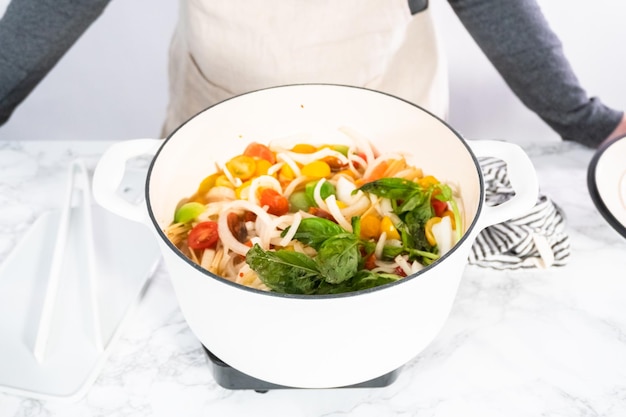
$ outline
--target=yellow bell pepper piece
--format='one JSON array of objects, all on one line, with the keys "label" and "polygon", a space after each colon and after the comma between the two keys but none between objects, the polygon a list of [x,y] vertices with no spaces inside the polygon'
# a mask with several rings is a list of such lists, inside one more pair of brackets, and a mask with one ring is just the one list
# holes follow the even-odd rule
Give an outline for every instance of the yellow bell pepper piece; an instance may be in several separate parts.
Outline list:
[{"label": "yellow bell pepper piece", "polygon": [[426,222],[425,227],[425,234],[426,238],[430,245],[435,246],[437,243],[432,231],[433,226],[438,223],[442,220],[440,217],[432,217]]},{"label": "yellow bell pepper piece", "polygon": [[424,189],[427,189],[434,185],[440,184],[439,183],[439,181],[434,176],[430,175],[424,177],[417,180],[418,185]]},{"label": "yellow bell pepper piece", "polygon": [[380,231],[381,235],[384,231],[386,233],[387,239],[393,239],[400,240],[401,238],[399,233],[397,229],[388,216],[384,216],[380,223]]}]

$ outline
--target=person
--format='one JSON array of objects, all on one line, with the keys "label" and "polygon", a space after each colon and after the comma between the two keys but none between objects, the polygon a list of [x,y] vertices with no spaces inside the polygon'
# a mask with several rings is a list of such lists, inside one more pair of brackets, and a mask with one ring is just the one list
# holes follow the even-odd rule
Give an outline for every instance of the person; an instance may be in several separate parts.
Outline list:
[{"label": "person", "polygon": [[[392,93],[422,106],[442,117],[446,117],[448,96],[445,66],[427,0],[335,0],[303,1],[267,0],[261,5],[243,0],[195,1],[181,0],[179,20],[170,47],[169,71],[170,99],[163,131],[164,136],[194,114],[214,103],[239,93],[281,84],[317,82],[357,85]],[[588,97],[566,58],[560,41],[549,26],[536,0],[448,0],[454,12],[517,97],[564,139],[593,147],[626,133],[626,119],[624,112],[605,106],[598,97]],[[11,114],[106,7],[111,0],[14,0],[8,6],[0,24],[0,124],[7,121]]]}]

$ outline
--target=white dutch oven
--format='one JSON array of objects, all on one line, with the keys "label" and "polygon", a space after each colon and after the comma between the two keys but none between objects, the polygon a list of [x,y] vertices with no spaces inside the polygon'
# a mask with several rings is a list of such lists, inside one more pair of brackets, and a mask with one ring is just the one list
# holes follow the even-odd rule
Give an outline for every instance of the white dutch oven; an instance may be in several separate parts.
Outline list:
[{"label": "white dutch oven", "polygon": [[[220,103],[196,115],[165,140],[139,139],[115,144],[104,154],[94,173],[93,189],[97,203],[120,215],[144,223],[153,230],[158,241],[181,309],[192,331],[211,352],[235,369],[267,382],[293,387],[316,388],[343,386],[364,382],[396,370],[416,356],[433,340],[444,324],[451,309],[471,245],[480,229],[522,214],[535,204],[538,190],[534,168],[525,153],[517,145],[496,141],[466,141],[445,123],[419,107],[392,96],[360,88],[329,85],[298,85],[271,88],[242,95]],[[350,139],[336,132],[342,126],[350,127],[370,139],[380,151],[408,151],[413,157],[408,162],[446,182],[455,183],[461,193],[465,232],[464,237],[451,251],[429,267],[396,283],[361,292],[327,296],[280,295],[242,287],[211,274],[189,261],[168,240],[162,230],[172,221],[175,207],[179,200],[193,193],[202,179],[215,171],[215,162],[223,162],[240,153],[251,140],[267,144],[271,140],[304,133],[311,134],[316,143],[350,143]],[[485,188],[476,156],[495,156],[507,161],[510,180],[517,193],[511,200],[497,207],[487,207],[484,202]],[[116,194],[127,160],[146,153],[154,155],[146,180],[145,205],[131,205]]]}]

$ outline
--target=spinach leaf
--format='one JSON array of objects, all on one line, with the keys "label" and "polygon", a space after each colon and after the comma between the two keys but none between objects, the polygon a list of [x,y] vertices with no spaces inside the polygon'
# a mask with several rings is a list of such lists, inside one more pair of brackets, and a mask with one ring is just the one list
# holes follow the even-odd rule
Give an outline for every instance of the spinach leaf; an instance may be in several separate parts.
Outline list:
[{"label": "spinach leaf", "polygon": [[333,284],[337,284],[346,281],[355,275],[358,270],[361,259],[359,248],[359,240],[355,235],[348,233],[344,233],[332,237],[325,241],[319,248],[315,261],[321,274],[326,282]]},{"label": "spinach leaf", "polygon": [[[295,239],[318,250],[323,242],[332,237],[347,232],[341,226],[327,219],[316,217],[312,217],[302,219],[294,236]],[[287,227],[281,234],[283,236],[287,233],[288,229]]]},{"label": "spinach leaf", "polygon": [[257,243],[247,252],[246,261],[251,268],[257,273],[262,282],[274,291],[283,293],[298,294],[314,294],[320,282],[319,270],[315,261],[306,255],[298,252],[285,250],[271,251],[265,251]]}]

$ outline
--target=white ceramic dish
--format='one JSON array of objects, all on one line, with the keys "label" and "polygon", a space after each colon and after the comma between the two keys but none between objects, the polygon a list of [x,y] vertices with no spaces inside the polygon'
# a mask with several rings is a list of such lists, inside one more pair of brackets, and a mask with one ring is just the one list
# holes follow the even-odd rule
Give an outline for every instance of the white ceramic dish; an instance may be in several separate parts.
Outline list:
[{"label": "white ceramic dish", "polygon": [[587,181],[590,195],[599,212],[611,226],[621,235],[626,238],[626,135],[607,143],[597,150],[589,164]]},{"label": "white ceramic dish", "polygon": [[[159,243],[182,311],[192,331],[210,351],[230,366],[257,379],[285,386],[308,388],[323,388],[352,385],[373,379],[399,368],[417,355],[434,339],[446,320],[453,303],[472,242],[482,228],[520,215],[531,209],[536,202],[538,189],[535,171],[527,155],[517,145],[496,141],[475,141],[470,144],[444,122],[418,106],[389,95],[361,88],[331,85],[296,85],[271,88],[242,95],[222,102],[202,112],[184,124],[164,141],[146,139],[119,143],[104,154],[95,171],[93,185],[95,200],[118,214],[144,223],[153,231]],[[252,140],[263,143],[304,133],[311,134],[315,143],[353,143],[337,131],[345,125],[366,136],[381,152],[409,152],[407,162],[459,188],[463,206],[465,235],[455,247],[431,265],[403,280],[368,290],[329,296],[302,296],[271,293],[240,286],[208,272],[186,258],[167,238],[163,231],[171,221],[177,203],[195,191],[200,181],[215,170],[215,163],[222,163],[241,152]],[[117,179],[122,178],[126,160],[144,152],[155,155],[146,180],[146,205],[132,206],[116,198]],[[476,156],[494,156],[506,160],[516,196],[497,207],[486,206],[484,181]]]}]

